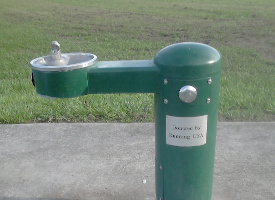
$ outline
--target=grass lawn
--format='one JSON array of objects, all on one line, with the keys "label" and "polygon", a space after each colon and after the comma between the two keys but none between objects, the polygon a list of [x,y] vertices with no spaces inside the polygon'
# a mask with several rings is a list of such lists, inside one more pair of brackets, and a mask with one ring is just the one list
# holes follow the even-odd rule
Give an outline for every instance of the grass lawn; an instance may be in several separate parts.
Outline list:
[{"label": "grass lawn", "polygon": [[164,47],[173,43],[190,41],[204,43],[214,47],[221,53],[223,58],[219,111],[219,121],[275,121],[275,0],[245,0],[241,1],[233,0],[138,0],[117,0],[111,1],[97,0],[0,0],[0,123],[62,122],[154,122],[154,94],[125,94],[91,95],[70,99],[45,99],[38,96],[30,80],[31,70],[29,63],[34,58],[50,54],[50,42],[56,40],[61,44],[62,52],[89,52],[98,56],[98,60],[128,60],[153,59],[156,53]]}]

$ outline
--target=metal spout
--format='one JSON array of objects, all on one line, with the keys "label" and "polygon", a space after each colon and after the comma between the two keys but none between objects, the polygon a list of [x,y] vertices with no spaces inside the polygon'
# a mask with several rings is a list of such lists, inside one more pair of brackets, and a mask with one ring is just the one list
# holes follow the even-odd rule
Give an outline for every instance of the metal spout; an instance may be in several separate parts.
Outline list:
[{"label": "metal spout", "polygon": [[51,66],[66,66],[68,64],[69,60],[69,59],[66,55],[62,55],[61,53],[61,49],[60,44],[56,41],[52,41],[51,46],[51,55],[49,57],[45,58],[46,65]]},{"label": "metal spout", "polygon": [[60,60],[61,58],[61,51],[60,44],[56,41],[52,41],[51,46],[51,52],[52,60]]}]

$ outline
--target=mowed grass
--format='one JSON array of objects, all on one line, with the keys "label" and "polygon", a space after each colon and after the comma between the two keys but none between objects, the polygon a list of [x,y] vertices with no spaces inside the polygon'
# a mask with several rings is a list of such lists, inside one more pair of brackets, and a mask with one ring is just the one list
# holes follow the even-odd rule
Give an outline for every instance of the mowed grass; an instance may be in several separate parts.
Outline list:
[{"label": "mowed grass", "polygon": [[154,94],[125,94],[91,95],[70,99],[45,99],[38,96],[30,81],[31,69],[28,63],[34,58],[50,54],[50,42],[57,39],[61,44],[62,52],[88,52],[96,54],[99,60],[118,60],[153,59],[156,53],[164,47],[173,43],[190,41],[203,43],[213,46],[222,54],[223,60],[220,95],[219,114],[219,119],[223,121],[275,121],[275,2],[271,0],[245,0],[241,1],[213,0],[202,1],[180,0],[117,0],[113,1],[99,0],[26,0],[21,1],[11,0],[0,0],[0,123],[63,122],[154,122]]}]

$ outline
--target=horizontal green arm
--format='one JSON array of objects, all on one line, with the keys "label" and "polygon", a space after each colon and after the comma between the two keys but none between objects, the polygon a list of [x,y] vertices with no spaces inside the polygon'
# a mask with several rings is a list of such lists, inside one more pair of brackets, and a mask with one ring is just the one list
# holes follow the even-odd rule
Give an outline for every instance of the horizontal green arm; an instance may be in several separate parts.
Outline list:
[{"label": "horizontal green arm", "polygon": [[157,93],[158,78],[158,74],[159,70],[152,60],[135,60],[133,61],[103,61],[99,62],[88,71],[88,93],[93,94],[102,93],[100,94],[109,93]]}]

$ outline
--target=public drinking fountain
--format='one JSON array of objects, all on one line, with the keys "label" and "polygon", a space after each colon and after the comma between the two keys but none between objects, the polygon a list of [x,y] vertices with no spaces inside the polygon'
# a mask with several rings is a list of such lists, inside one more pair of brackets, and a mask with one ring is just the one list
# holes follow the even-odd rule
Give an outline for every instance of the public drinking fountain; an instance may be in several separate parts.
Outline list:
[{"label": "public drinking fountain", "polygon": [[218,108],[219,87],[221,67],[221,56],[215,49],[207,45],[198,43],[179,43],[168,46],[159,51],[153,60],[107,61],[97,61],[97,55],[86,53],[75,53],[61,54],[59,42],[54,41],[51,45],[52,55],[38,58],[31,61],[33,82],[39,95],[49,98],[70,98],[89,94],[124,93],[155,93],[155,166],[156,200],[210,200],[212,191],[215,146]]}]

